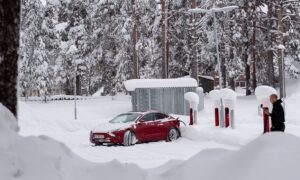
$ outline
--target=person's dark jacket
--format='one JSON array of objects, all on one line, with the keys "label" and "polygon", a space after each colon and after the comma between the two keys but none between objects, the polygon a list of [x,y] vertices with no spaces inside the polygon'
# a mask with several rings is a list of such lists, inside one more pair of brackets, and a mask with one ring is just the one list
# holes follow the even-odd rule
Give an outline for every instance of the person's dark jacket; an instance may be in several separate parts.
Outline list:
[{"label": "person's dark jacket", "polygon": [[273,105],[272,113],[270,114],[272,123],[272,130],[275,131],[284,131],[285,127],[284,123],[285,121],[285,117],[284,110],[281,104],[282,102],[282,100],[280,99],[276,101]]}]

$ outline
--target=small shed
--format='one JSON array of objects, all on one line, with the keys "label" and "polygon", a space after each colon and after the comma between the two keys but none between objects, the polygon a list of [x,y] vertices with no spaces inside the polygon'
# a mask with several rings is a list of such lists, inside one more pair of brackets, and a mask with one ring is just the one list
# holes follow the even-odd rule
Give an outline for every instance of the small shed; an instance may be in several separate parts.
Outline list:
[{"label": "small shed", "polygon": [[235,79],[235,83],[236,87],[238,87],[245,88],[246,86],[246,80],[245,75],[241,74]]},{"label": "small shed", "polygon": [[214,90],[214,86],[215,82],[213,81],[215,81],[213,77],[212,76],[200,75],[198,76],[199,80],[199,87],[202,87],[204,91],[204,93],[208,93],[213,90]]},{"label": "small shed", "polygon": [[[188,103],[184,100],[184,94],[187,92],[193,92],[200,93],[197,90],[198,84],[196,80],[191,78],[180,78],[176,79],[134,79],[126,81],[124,83],[126,90],[131,93],[132,109],[134,111],[142,111],[155,110],[170,114],[187,115],[189,114],[189,107]],[[204,101],[203,98],[203,92],[199,97],[203,99],[199,102]]]}]

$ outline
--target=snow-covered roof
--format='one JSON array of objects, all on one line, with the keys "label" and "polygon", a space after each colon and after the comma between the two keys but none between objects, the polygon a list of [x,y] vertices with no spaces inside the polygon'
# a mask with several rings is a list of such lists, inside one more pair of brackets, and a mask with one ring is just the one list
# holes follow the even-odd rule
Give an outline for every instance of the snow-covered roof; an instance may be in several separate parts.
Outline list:
[{"label": "snow-covered roof", "polygon": [[133,91],[137,88],[154,88],[173,87],[197,87],[198,85],[197,81],[195,79],[191,78],[178,78],[174,79],[132,79],[124,82],[125,87],[127,91]]}]

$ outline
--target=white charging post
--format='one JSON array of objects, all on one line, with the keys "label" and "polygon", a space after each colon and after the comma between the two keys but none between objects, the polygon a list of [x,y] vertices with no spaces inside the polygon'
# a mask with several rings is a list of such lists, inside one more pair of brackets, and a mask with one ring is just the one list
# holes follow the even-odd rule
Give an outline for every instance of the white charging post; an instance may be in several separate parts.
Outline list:
[{"label": "white charging post", "polygon": [[234,111],[237,97],[236,93],[233,90],[226,88],[220,90],[220,96],[222,97],[224,106],[224,113],[225,117],[224,118],[225,122],[225,126],[226,128],[230,126],[233,130],[235,128],[234,115]]},{"label": "white charging post", "polygon": [[229,127],[229,125],[233,128],[235,127],[234,118],[234,110],[236,99],[237,98],[236,94],[233,90],[225,88],[226,89],[216,90],[212,90],[209,94],[210,98],[214,101],[215,123],[215,126],[219,126],[222,128]]},{"label": "white charging post", "polygon": [[192,122],[191,120],[190,125],[197,124],[198,116],[198,109],[199,101],[199,97],[196,93],[192,92],[186,92],[184,96],[185,100],[187,100],[189,102],[191,111],[193,113],[190,113],[191,118]]}]

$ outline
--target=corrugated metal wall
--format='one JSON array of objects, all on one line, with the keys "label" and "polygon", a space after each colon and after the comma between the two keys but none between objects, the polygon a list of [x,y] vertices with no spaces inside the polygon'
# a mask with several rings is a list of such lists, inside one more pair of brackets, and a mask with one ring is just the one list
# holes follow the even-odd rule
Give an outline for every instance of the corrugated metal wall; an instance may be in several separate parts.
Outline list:
[{"label": "corrugated metal wall", "polygon": [[[187,92],[196,92],[196,88],[194,87],[178,87],[174,88],[170,87],[172,88],[139,88],[132,92],[132,107],[133,111],[140,111],[157,110],[166,113],[171,114],[188,115],[189,113],[189,106],[187,102],[186,102],[184,98],[184,94]],[[200,104],[204,104],[201,101],[205,101],[203,99],[203,95],[200,95],[200,100]],[[201,108],[201,106],[198,107]]]}]

